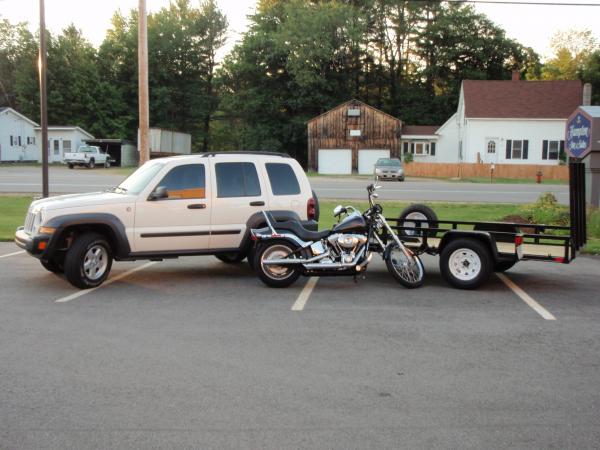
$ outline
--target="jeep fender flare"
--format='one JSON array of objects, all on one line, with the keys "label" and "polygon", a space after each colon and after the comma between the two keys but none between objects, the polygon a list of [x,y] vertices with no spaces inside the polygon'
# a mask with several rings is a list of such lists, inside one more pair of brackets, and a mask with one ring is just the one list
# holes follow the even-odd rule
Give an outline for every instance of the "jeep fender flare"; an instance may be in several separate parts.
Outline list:
[{"label": "jeep fender flare", "polygon": [[83,214],[71,214],[53,217],[46,222],[45,226],[56,229],[49,243],[45,254],[45,258],[50,259],[59,250],[59,246],[65,236],[65,234],[74,229],[87,229],[96,231],[105,234],[113,246],[113,253],[116,258],[125,257],[130,253],[130,246],[127,238],[125,226],[119,218],[111,214],[103,213],[85,213]]}]

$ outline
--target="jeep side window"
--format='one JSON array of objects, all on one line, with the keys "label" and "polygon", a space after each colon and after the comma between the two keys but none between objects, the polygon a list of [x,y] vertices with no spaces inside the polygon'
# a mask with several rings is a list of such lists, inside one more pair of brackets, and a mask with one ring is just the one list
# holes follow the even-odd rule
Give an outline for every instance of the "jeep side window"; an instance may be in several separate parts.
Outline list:
[{"label": "jeep side window", "polygon": [[217,195],[220,198],[237,197],[244,197],[261,196],[260,184],[255,165],[247,162],[239,163],[219,163],[215,164],[217,187]]},{"label": "jeep side window", "polygon": [[189,164],[175,167],[170,170],[157,185],[156,187],[166,187],[168,194],[168,199],[184,199],[205,198],[205,168],[203,164]]},{"label": "jeep side window", "polygon": [[300,187],[295,174],[291,166],[285,163],[267,163],[266,167],[271,186],[272,191],[274,195],[295,195],[300,194]]}]

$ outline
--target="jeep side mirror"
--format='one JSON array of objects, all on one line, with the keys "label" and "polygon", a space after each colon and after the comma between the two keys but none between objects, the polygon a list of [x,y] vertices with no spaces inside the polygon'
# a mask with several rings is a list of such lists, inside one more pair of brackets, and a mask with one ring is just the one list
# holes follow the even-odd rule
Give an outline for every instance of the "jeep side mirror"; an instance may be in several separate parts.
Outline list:
[{"label": "jeep side mirror", "polygon": [[149,195],[149,200],[156,200],[168,198],[168,191],[166,187],[164,186],[159,186]]}]

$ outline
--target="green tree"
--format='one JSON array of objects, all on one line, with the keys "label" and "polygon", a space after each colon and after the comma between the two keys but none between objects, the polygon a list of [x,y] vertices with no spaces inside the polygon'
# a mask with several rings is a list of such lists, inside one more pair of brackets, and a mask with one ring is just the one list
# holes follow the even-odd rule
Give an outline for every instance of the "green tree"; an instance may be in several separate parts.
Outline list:
[{"label": "green tree", "polygon": [[563,79],[571,80],[580,78],[582,72],[586,67],[592,54],[600,48],[599,42],[593,35],[591,30],[576,30],[561,31],[555,33],[551,39],[550,46],[553,52],[553,56],[545,63],[541,75],[542,79],[552,80]]},{"label": "green tree", "polygon": [[37,47],[34,37],[27,29],[27,23],[11,24],[7,19],[0,19],[0,105],[9,106],[36,120],[39,113],[39,103],[36,91],[28,88],[31,84],[37,88]]}]

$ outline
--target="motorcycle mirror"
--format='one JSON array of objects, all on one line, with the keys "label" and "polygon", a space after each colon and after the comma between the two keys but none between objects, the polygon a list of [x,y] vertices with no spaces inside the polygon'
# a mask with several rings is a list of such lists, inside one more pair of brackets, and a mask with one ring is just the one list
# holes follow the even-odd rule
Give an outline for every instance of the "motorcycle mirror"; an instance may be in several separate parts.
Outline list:
[{"label": "motorcycle mirror", "polygon": [[377,193],[372,193],[372,197],[374,198],[378,198],[379,197]]},{"label": "motorcycle mirror", "polygon": [[339,216],[343,211],[343,207],[342,205],[338,205],[334,208],[333,213],[334,217]]},{"label": "motorcycle mirror", "polygon": [[379,185],[375,185],[374,188],[376,190],[381,188],[383,186]]}]

